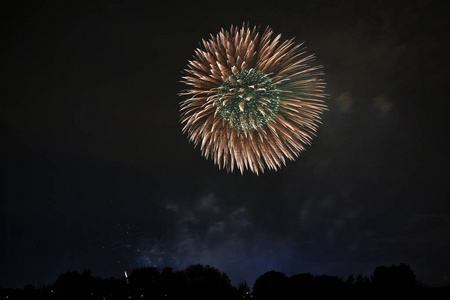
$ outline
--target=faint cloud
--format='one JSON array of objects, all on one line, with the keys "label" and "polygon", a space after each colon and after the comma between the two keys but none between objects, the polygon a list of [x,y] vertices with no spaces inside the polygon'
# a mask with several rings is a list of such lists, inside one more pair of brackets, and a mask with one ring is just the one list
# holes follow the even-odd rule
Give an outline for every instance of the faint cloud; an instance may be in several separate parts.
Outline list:
[{"label": "faint cloud", "polygon": [[186,223],[198,223],[199,221],[199,220],[195,215],[195,214],[191,212],[186,212],[183,216],[182,215],[181,222]]},{"label": "faint cloud", "polygon": [[346,212],[345,217],[345,218],[350,219],[355,219],[362,215],[364,212],[365,211],[363,207],[355,207],[355,208]]},{"label": "faint cloud", "polygon": [[178,206],[174,204],[168,203],[170,204],[168,204],[165,206],[166,210],[170,210],[168,211],[173,210],[171,211],[177,212],[178,210]]},{"label": "faint cloud", "polygon": [[417,233],[409,233],[404,235],[375,239],[376,241],[381,242],[380,248],[383,248],[382,244],[385,244],[385,247],[392,247],[394,245],[401,248],[414,250],[421,249],[427,250],[436,249],[442,249],[443,245],[450,246],[450,228],[440,228],[438,229],[430,229],[423,232]]},{"label": "faint cloud", "polygon": [[[332,246],[335,249],[338,245],[357,252],[359,245],[366,239],[363,228],[359,228],[357,225],[364,216],[364,208],[348,200],[345,195],[325,195],[324,197],[316,199],[309,199],[304,201],[298,216],[303,232],[302,241],[308,241],[305,238],[308,231],[313,227],[315,232],[319,232],[320,237],[317,242]],[[353,235],[363,236],[363,238],[357,239],[348,237]]]},{"label": "faint cloud", "polygon": [[430,220],[430,221],[434,219],[435,220],[440,220],[448,222],[450,222],[450,215],[444,214],[438,214],[434,213],[434,214],[429,213],[427,214],[413,214],[409,220],[413,222],[426,221]]},{"label": "faint cloud", "polygon": [[390,112],[393,106],[393,102],[386,96],[384,95],[380,95],[376,97],[373,100],[375,108],[384,113]]},{"label": "faint cloud", "polygon": [[312,205],[312,199],[308,199],[303,202],[303,206],[300,211],[299,218],[299,220],[303,222],[303,223],[307,223],[309,220],[311,215]]},{"label": "faint cloud", "polygon": [[213,193],[209,193],[201,198],[199,203],[197,206],[198,209],[204,211],[208,211],[216,213],[219,213],[221,210],[218,206],[217,204],[218,200],[216,195]]},{"label": "faint cloud", "polygon": [[240,231],[252,225],[251,221],[248,219],[247,214],[247,210],[245,207],[241,207],[235,210],[236,211],[231,212],[228,218],[228,222],[230,223],[231,227]]},{"label": "faint cloud", "polygon": [[[230,210],[220,197],[215,193],[205,193],[195,197],[189,205],[182,203],[175,204],[170,203],[165,206],[166,210],[170,211],[178,221],[173,229],[171,240],[167,242],[172,245],[163,260],[172,264],[172,266],[178,268],[183,268],[192,263],[200,263],[218,266],[224,266],[230,261],[238,259],[243,260],[244,255],[242,250],[247,248],[250,242],[248,239],[254,234],[254,228],[250,219],[247,209],[243,206]],[[141,261],[146,254],[145,260],[150,262],[160,258],[159,256],[152,252],[150,245],[141,255]]]},{"label": "faint cloud", "polygon": [[415,231],[407,232],[402,235],[383,237],[375,240],[380,242],[380,247],[392,247],[392,245],[407,249],[422,249],[426,250],[435,249],[442,249],[444,244],[446,248],[450,246],[450,215],[446,214],[413,214],[409,219],[414,229],[415,228],[420,227],[420,232]]},{"label": "faint cloud", "polygon": [[225,222],[221,221],[222,222],[217,222],[212,225],[208,228],[207,235],[210,234],[215,234],[222,233],[224,231],[225,227]]},{"label": "faint cloud", "polygon": [[350,91],[346,91],[337,97],[337,100],[341,109],[341,111],[345,112],[349,111],[354,104],[354,100],[353,99],[352,94]]}]

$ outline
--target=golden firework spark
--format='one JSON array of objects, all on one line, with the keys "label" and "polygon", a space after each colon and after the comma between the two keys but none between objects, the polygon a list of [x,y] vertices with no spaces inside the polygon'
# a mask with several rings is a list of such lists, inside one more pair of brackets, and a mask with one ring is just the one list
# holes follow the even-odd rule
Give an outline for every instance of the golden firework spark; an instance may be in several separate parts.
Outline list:
[{"label": "golden firework spark", "polygon": [[295,44],[292,39],[281,42],[281,34],[273,38],[273,31],[268,27],[262,34],[256,26],[252,30],[245,24],[240,28],[232,26],[229,31],[223,29],[207,41],[203,40],[203,48],[195,50],[194,59],[189,61],[183,81],[190,87],[179,95],[190,97],[181,102],[181,123],[184,124],[183,131],[206,158],[211,158],[219,167],[233,172],[236,166],[242,174],[246,168],[257,174],[264,172],[265,168],[277,170],[286,163],[286,159],[294,160],[311,142],[320,121],[320,115],[327,107],[324,102],[324,92],[325,84],[322,78],[321,66],[310,66],[315,55],[307,55],[302,44]]}]

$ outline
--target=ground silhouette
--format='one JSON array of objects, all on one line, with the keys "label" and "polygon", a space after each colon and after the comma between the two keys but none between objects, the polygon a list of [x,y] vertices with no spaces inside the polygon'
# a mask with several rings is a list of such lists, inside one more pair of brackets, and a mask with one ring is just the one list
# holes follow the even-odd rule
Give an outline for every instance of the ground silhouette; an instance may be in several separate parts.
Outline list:
[{"label": "ground silhouette", "polygon": [[20,289],[0,288],[0,299],[93,299],[111,300],[128,299],[194,299],[201,300],[212,299],[223,300],[244,299],[267,300],[299,299],[308,295],[323,296],[335,296],[341,294],[360,296],[387,295],[402,295],[435,292],[439,294],[450,294],[450,287],[433,288],[429,287],[417,280],[415,275],[409,265],[405,264],[377,267],[371,276],[351,275],[345,280],[335,276],[300,273],[288,277],[284,273],[273,270],[265,273],[257,278],[251,290],[246,282],[240,282],[237,287],[233,286],[227,274],[216,268],[206,265],[197,264],[190,266],[183,270],[174,270],[168,267],[161,269],[154,267],[143,267],[135,269],[127,276],[123,278],[102,278],[92,275],[91,270],[86,270],[81,273],[72,271],[61,274],[53,284],[36,288],[32,285],[27,285]]}]

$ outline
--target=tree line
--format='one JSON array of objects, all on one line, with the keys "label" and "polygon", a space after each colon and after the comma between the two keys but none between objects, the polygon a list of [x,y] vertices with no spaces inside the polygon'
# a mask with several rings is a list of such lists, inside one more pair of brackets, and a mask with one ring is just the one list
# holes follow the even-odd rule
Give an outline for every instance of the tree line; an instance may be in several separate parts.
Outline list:
[{"label": "tree line", "polygon": [[[111,277],[106,279],[91,275],[90,269],[83,272],[72,271],[61,274],[53,284],[37,288],[31,285],[27,285],[20,289],[1,288],[1,299],[99,299],[103,300],[136,299],[159,299],[163,300],[193,299],[202,300],[211,299],[220,300],[249,299],[253,300],[288,299],[299,299],[307,294],[322,295],[335,295],[346,292],[363,294],[393,291],[404,293],[435,290],[418,281],[410,266],[405,264],[377,267],[371,276],[351,275],[345,280],[335,276],[323,275],[313,275],[309,273],[296,274],[289,277],[282,272],[274,271],[267,272],[258,277],[251,290],[245,281],[233,286],[227,274],[216,268],[206,265],[197,264],[190,266],[183,270],[175,270],[168,267],[161,269],[154,267],[143,267],[135,269],[129,275],[119,279]],[[448,295],[450,288],[441,288],[439,292],[445,291]]]}]

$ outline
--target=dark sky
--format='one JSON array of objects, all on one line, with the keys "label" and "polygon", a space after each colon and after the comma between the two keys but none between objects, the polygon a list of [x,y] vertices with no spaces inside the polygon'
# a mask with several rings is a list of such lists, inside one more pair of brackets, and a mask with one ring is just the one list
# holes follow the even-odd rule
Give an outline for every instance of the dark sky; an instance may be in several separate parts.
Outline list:
[{"label": "dark sky", "polygon": [[[278,0],[264,5],[243,1],[200,4],[170,1],[153,4],[149,1],[12,1],[1,8],[1,54],[4,92],[1,100],[2,154],[2,188],[0,224],[0,287],[21,287],[28,283],[39,285],[53,283],[59,274],[71,270],[91,269],[94,275],[121,277],[125,272],[141,266],[170,266],[180,270],[194,263],[209,264],[227,273],[235,285],[245,279],[250,286],[265,271],[276,270],[289,275],[306,272],[346,277],[351,274],[370,275],[377,266],[408,263],[419,279],[432,286],[450,284],[450,212],[448,183],[449,161],[448,149],[449,57],[448,51],[449,11],[440,1],[296,1],[295,6],[280,4]],[[203,38],[245,21],[252,25],[270,26],[275,32],[305,44],[324,67],[329,109],[324,115],[316,137],[299,158],[277,172],[268,171],[262,175],[227,173],[203,158],[182,133],[179,121],[179,92],[186,87],[180,82],[183,70]]]}]

